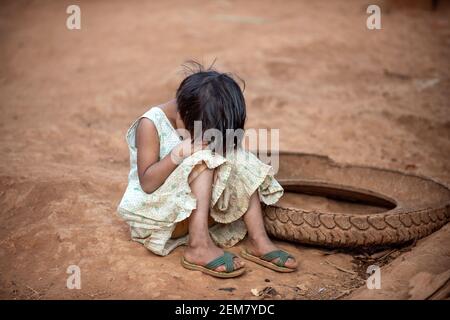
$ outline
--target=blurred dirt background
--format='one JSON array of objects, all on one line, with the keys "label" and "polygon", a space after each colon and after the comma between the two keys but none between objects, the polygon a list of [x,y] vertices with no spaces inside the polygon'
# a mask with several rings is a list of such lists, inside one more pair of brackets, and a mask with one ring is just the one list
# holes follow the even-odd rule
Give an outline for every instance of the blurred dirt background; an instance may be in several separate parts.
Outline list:
[{"label": "blurred dirt background", "polygon": [[[208,64],[216,58],[218,69],[234,72],[247,81],[245,93],[248,107],[248,128],[280,128],[281,149],[324,154],[340,162],[372,165],[422,174],[450,184],[450,4],[441,0],[436,10],[432,10],[430,1],[356,1],[267,1],[202,0],[156,1],[19,1],[1,1],[0,13],[0,299],[107,299],[111,298],[168,299],[191,298],[258,299],[265,298],[304,299],[333,299],[345,297],[365,282],[365,261],[399,264],[420,248],[420,243],[389,250],[384,254],[333,251],[280,242],[280,246],[295,253],[300,261],[300,271],[292,274],[277,274],[248,263],[249,273],[240,279],[221,280],[184,270],[179,263],[183,248],[164,258],[156,256],[130,239],[128,227],[114,212],[126,186],[129,167],[125,133],[131,122],[151,106],[171,99],[182,77],[180,64],[192,58]],[[439,261],[424,255],[420,267],[438,272],[448,270],[450,253],[447,249],[435,252]],[[379,4],[382,9],[382,30],[367,30],[368,4]],[[73,264],[81,268],[82,290],[66,289],[67,267]],[[66,7],[77,3],[81,8],[81,30],[68,30]],[[448,225],[436,233],[426,248],[448,248],[449,232]],[[422,298],[410,292],[392,287],[389,298]]]}]

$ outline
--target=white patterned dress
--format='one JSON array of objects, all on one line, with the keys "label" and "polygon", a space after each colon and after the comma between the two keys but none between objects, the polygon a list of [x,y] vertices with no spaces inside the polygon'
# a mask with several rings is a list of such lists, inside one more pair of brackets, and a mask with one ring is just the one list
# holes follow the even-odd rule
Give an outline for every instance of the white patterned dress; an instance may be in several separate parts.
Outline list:
[{"label": "white patterned dress", "polygon": [[260,200],[267,204],[273,204],[283,195],[283,189],[273,177],[272,167],[263,163],[252,153],[241,150],[223,157],[208,150],[201,150],[182,161],[160,187],[150,194],[145,193],[140,186],[137,169],[137,148],[135,143],[136,129],[140,119],[145,117],[153,122],[157,130],[160,142],[160,159],[164,158],[180,141],[179,136],[160,107],[153,107],[133,123],[127,133],[126,138],[130,154],[130,169],[127,188],[118,208],[118,212],[130,226],[132,239],[141,243],[153,253],[164,256],[180,245],[186,244],[188,235],[175,239],[170,238],[177,223],[189,217],[191,213],[196,207],[196,199],[191,191],[188,181],[189,176],[194,167],[202,162],[206,164],[208,168],[216,170],[216,178],[213,185],[210,214],[216,224],[210,228],[211,237],[217,244],[223,247],[231,247],[244,238],[246,234],[246,228],[241,218],[247,210],[251,195],[258,189]]}]

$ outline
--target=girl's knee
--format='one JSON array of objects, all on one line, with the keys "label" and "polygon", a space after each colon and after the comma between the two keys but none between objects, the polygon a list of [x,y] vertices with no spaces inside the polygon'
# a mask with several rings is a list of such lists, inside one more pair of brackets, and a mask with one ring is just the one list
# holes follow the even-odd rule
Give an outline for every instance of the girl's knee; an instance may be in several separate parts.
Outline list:
[{"label": "girl's knee", "polygon": [[202,162],[196,165],[192,170],[189,176],[188,182],[190,183],[197,179],[201,178],[202,179],[209,179],[212,181],[215,175],[215,169],[212,169],[208,168],[208,167],[204,161],[202,161]]}]

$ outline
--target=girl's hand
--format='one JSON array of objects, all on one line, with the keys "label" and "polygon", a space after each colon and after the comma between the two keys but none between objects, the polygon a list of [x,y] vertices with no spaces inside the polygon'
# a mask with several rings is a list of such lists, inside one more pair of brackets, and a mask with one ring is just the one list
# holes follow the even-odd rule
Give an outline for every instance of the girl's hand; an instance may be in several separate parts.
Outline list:
[{"label": "girl's hand", "polygon": [[189,139],[186,139],[172,149],[171,153],[172,161],[177,164],[181,163],[183,160],[191,155],[195,152],[207,148],[208,144],[206,141],[198,142],[193,142]]}]

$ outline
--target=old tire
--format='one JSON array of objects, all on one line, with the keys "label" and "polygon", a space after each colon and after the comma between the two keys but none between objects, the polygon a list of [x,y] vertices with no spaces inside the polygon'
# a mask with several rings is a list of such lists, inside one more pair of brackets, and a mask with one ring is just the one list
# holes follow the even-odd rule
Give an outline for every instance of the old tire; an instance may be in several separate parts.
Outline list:
[{"label": "old tire", "polygon": [[286,190],[311,194],[318,193],[327,197],[340,197],[356,201],[362,201],[384,205],[389,208],[385,212],[373,213],[320,212],[319,210],[305,210],[301,208],[284,207],[277,204],[264,207],[264,220],[268,233],[275,238],[302,243],[335,247],[379,246],[406,242],[426,236],[443,226],[450,220],[450,191],[446,186],[427,178],[384,169],[359,166],[340,165],[328,158],[314,155],[290,153],[280,153],[280,170],[277,177]]}]

